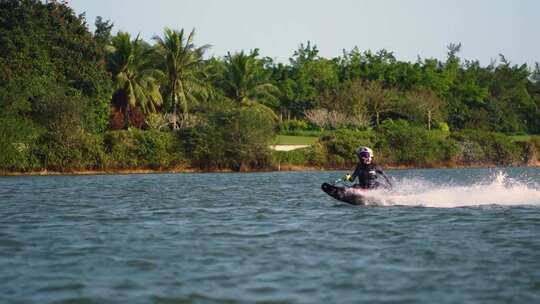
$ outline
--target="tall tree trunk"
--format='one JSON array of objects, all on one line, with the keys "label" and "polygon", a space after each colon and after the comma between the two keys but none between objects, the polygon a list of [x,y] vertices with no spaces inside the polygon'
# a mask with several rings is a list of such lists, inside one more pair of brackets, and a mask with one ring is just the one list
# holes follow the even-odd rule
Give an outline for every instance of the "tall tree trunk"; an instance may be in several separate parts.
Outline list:
[{"label": "tall tree trunk", "polygon": [[432,112],[431,110],[428,110],[428,130],[431,130]]},{"label": "tall tree trunk", "polygon": [[178,129],[177,118],[177,98],[178,97],[174,96],[173,107],[173,115],[172,120],[173,126],[173,130],[177,130]]},{"label": "tall tree trunk", "polygon": [[129,127],[129,104],[124,107],[124,128],[127,130]]},{"label": "tall tree trunk", "polygon": [[177,97],[174,91],[173,104],[173,115],[172,120],[173,126],[173,130],[177,130],[178,129],[177,118]]}]

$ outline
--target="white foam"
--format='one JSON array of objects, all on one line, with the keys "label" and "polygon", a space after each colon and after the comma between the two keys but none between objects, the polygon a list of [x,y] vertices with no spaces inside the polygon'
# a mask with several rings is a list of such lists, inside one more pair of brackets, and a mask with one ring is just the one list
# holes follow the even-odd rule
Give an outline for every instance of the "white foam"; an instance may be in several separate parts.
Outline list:
[{"label": "white foam", "polygon": [[373,191],[370,195],[387,205],[396,205],[419,206],[443,208],[448,208],[470,206],[493,205],[515,206],[518,205],[535,205],[540,206],[540,191],[538,186],[533,186],[526,183],[508,178],[504,173],[499,172],[494,176],[489,178],[487,183],[482,182],[468,186],[444,185],[438,185],[419,179],[405,179],[396,182],[392,191],[388,192],[380,190]]}]

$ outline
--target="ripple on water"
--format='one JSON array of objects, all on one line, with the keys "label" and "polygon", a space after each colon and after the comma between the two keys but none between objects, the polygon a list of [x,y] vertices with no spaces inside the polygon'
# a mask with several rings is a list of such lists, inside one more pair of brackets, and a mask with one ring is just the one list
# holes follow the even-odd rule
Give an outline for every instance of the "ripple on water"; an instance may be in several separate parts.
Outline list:
[{"label": "ripple on water", "polygon": [[77,290],[81,290],[86,287],[85,286],[85,285],[81,283],[71,282],[67,282],[63,283],[55,283],[39,288],[38,291],[43,292],[53,292],[64,291]]},{"label": "ripple on water", "polygon": [[153,262],[148,260],[137,259],[134,259],[126,261],[126,265],[131,268],[134,268],[141,271],[149,271],[155,268],[156,266],[157,265]]},{"label": "ripple on water", "polygon": [[242,303],[239,301],[232,298],[211,297],[213,296],[197,293],[193,293],[183,296],[155,296],[151,297],[153,303],[160,304],[167,304],[188,303],[218,303],[229,304]]},{"label": "ripple on water", "polygon": [[21,249],[24,245],[24,243],[14,239],[3,237],[5,236],[0,236],[0,248],[2,248],[7,251],[10,250],[21,250]]}]

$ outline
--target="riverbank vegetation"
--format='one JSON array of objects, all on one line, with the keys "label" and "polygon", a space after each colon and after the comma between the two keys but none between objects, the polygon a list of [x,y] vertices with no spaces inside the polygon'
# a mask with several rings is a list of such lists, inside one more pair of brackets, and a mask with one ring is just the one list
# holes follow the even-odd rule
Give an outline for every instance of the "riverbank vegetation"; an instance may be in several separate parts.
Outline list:
[{"label": "riverbank vegetation", "polygon": [[[316,44],[302,43],[292,54],[288,63],[277,62],[260,54],[258,49],[225,54],[221,57],[208,57],[206,52],[211,46],[198,42],[196,30],[166,29],[149,42],[121,31],[113,34],[113,23],[97,17],[94,32],[90,32],[84,16],[78,16],[66,4],[54,1],[20,0],[3,0],[0,4],[0,171],[7,172],[145,169],[164,170],[274,170],[285,165],[324,168],[349,168],[355,161],[354,150],[361,144],[375,148],[377,162],[393,166],[460,166],[537,164],[540,145],[540,107],[540,66],[515,65],[501,55],[498,61],[483,67],[478,61],[459,58],[460,44],[449,44],[446,59],[420,58],[415,62],[398,61],[391,51],[344,50],[342,55],[334,58],[320,57]],[[287,152],[273,151],[269,148],[277,139],[291,143],[309,144],[307,148]]]}]

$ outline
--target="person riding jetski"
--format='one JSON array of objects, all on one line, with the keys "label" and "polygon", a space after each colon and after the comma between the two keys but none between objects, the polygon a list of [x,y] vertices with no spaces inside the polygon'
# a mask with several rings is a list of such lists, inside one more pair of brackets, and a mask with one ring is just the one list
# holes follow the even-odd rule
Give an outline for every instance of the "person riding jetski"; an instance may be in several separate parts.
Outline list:
[{"label": "person riding jetski", "polygon": [[347,181],[352,182],[357,178],[358,182],[352,186],[355,187],[365,189],[376,189],[382,185],[377,181],[378,175],[382,175],[386,181],[386,182],[390,188],[392,185],[388,177],[386,176],[381,167],[373,162],[373,151],[368,147],[359,147],[356,152],[359,159],[359,161],[352,175],[348,174],[342,179]]}]

